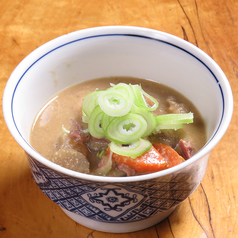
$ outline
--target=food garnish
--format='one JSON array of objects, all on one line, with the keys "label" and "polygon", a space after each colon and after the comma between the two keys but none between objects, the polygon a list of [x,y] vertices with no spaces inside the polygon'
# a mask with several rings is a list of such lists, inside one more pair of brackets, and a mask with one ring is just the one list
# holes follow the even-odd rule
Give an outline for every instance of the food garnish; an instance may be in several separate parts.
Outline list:
[{"label": "food garnish", "polygon": [[122,83],[117,84],[111,84],[111,87],[105,90],[101,90],[95,91],[89,94],[84,98],[82,106],[83,114],[83,122],[88,123],[88,129],[91,136],[100,139],[105,137],[112,142],[110,142],[109,147],[112,152],[119,155],[129,157],[134,160],[151,150],[152,146],[151,142],[145,138],[153,133],[157,133],[163,129],[179,129],[183,127],[183,124],[192,123],[193,121],[193,113],[173,114],[167,114],[155,116],[152,112],[158,108],[159,103],[155,98],[145,92],[140,85],[134,85]]}]

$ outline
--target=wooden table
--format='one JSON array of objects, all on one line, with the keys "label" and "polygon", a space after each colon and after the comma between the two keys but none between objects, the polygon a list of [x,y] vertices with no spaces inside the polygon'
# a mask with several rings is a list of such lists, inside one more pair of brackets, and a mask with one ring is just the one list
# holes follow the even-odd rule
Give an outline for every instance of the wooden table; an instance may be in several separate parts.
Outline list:
[{"label": "wooden table", "polygon": [[158,237],[166,238],[175,237],[179,238],[204,237],[238,237],[238,159],[237,132],[238,122],[238,39],[237,35],[238,27],[238,0],[106,0],[0,0],[0,83],[1,97],[7,81],[11,73],[24,57],[41,45],[52,39],[69,32],[90,27],[109,25],[131,25],[152,28],[173,34],[186,40],[199,47],[213,58],[221,67],[229,79],[234,95],[234,114],[228,131],[212,152],[207,171],[202,183],[194,193],[179,206],[171,216],[156,226],[139,232],[124,234],[112,234],[95,231],[77,224],[66,216],[57,205],[52,202],[42,193],[33,180],[24,151],[18,145],[9,132],[5,124],[2,111],[0,113],[0,219],[0,237],[6,238],[51,237],[76,237],[113,238],[120,237],[153,238]]}]

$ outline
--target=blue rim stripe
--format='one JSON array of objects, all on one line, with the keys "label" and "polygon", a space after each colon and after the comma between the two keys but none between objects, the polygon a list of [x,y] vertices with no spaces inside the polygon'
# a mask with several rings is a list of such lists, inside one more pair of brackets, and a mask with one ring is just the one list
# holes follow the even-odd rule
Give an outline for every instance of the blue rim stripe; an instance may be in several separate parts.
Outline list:
[{"label": "blue rim stripe", "polygon": [[96,35],[82,38],[71,41],[61,45],[51,50],[43,55],[30,65],[22,75],[18,81],[14,90],[11,103],[11,112],[14,124],[19,134],[27,144],[31,146],[24,138],[21,134],[16,124],[14,117],[13,109],[14,97],[18,86],[22,80],[24,76],[36,63],[49,54],[57,50],[58,49],[71,44],[81,41],[93,38],[103,37],[120,36],[134,37],[141,38],[149,40],[152,40],[172,46],[179,49],[184,52],[190,55],[204,65],[213,76],[220,89],[222,100],[223,106],[221,119],[217,128],[213,135],[210,139],[206,144],[207,144],[211,141],[218,131],[223,120],[225,108],[224,99],[224,95],[221,87],[219,81],[211,69],[202,61],[196,56],[184,49],[178,46],[168,42],[158,39],[151,37],[133,34],[103,34],[101,35]]}]

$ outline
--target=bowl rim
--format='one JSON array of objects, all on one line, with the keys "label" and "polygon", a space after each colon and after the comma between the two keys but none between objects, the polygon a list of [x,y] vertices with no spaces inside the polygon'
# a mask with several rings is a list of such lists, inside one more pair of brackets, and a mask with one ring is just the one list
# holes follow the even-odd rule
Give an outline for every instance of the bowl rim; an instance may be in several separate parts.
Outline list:
[{"label": "bowl rim", "polygon": [[[121,182],[119,183],[132,182],[153,179],[174,173],[179,171],[205,156],[212,150],[224,135],[231,121],[233,110],[233,96],[229,82],[224,73],[214,60],[203,51],[194,45],[174,35],[156,30],[142,27],[132,26],[103,26],[99,27],[94,27],[76,31],[60,36],[44,44],[33,51],[21,61],[12,73],[6,85],[3,96],[3,112],[6,123],[10,132],[17,142],[23,149],[28,154],[42,164],[47,167],[60,173],[68,176],[86,180],[111,183],[114,182]],[[24,69],[34,62],[35,57],[39,57],[44,52],[48,52],[58,48],[75,38],[80,38],[99,35],[105,35],[107,34],[128,34],[158,39],[168,42],[192,54],[200,60],[205,65],[204,61],[212,65],[214,69],[211,73],[215,70],[217,75],[219,75],[219,81],[218,83],[221,89],[220,81],[222,81],[224,94],[223,102],[226,112],[223,111],[222,117],[214,135],[209,140],[204,147],[188,160],[174,167],[165,170],[143,175],[126,177],[109,177],[86,174],[70,170],[62,167],[50,161],[42,156],[29,145],[23,138],[13,122],[14,119],[11,116],[11,108],[9,108],[10,103],[13,91],[13,87],[16,88],[16,78],[19,79],[19,73],[25,71]]]}]

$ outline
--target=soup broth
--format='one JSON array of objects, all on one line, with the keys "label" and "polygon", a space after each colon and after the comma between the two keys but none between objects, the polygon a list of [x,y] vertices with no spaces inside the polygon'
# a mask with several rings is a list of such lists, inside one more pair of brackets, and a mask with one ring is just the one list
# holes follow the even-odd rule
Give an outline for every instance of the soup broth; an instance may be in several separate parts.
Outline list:
[{"label": "soup broth", "polygon": [[[101,161],[99,154],[107,148],[109,141],[105,139],[98,140],[94,138],[84,140],[79,142],[78,140],[70,140],[67,138],[70,130],[71,135],[80,130],[87,138],[87,123],[82,122],[82,102],[86,95],[97,90],[104,90],[110,87],[110,83],[117,84],[122,82],[129,84],[138,84],[142,86],[143,90],[155,98],[159,101],[159,106],[153,113],[155,116],[170,113],[185,113],[192,112],[194,115],[194,122],[190,124],[185,124],[183,128],[176,130],[162,130],[155,134],[149,136],[149,141],[165,144],[171,147],[186,160],[203,147],[206,141],[205,125],[198,111],[192,103],[184,96],[172,89],[159,83],[143,79],[128,77],[110,77],[104,78],[96,79],[78,84],[68,88],[54,96],[41,110],[38,114],[33,124],[30,139],[31,145],[44,157],[62,166],[75,171],[97,175],[112,176],[126,176],[143,174],[156,171],[135,171],[127,166],[118,166],[117,160],[113,161],[112,169],[106,173],[102,174],[98,168]],[[182,150],[184,145],[178,146],[181,140],[189,143],[189,145],[185,145],[186,151]],[[190,155],[185,155],[186,152],[191,153]]]}]

